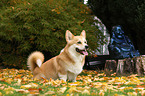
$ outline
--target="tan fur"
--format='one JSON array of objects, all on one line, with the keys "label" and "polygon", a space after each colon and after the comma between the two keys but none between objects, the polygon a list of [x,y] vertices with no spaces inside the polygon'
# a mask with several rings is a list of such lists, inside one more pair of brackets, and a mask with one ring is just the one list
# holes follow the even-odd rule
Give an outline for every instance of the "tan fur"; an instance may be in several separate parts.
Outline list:
[{"label": "tan fur", "polygon": [[[77,48],[81,49],[81,50],[85,49],[86,43],[84,43],[86,40],[86,34],[84,30],[82,32],[80,36],[74,36],[68,29],[66,32],[66,38],[67,44],[64,49],[58,56],[54,57],[51,59],[43,63],[44,60],[44,55],[40,52],[37,51],[32,53],[28,58],[27,65],[28,65],[30,70],[33,72],[34,78],[42,79],[40,78],[42,77],[48,79],[52,78],[53,79],[63,79],[65,82],[68,79],[75,82],[76,80],[76,76],[81,73],[83,66],[85,62],[85,55],[83,55],[77,52],[76,49]],[[41,60],[43,64],[40,67],[37,65],[41,64]],[[83,42],[80,44],[76,43],[79,41]],[[37,64],[38,62],[39,64]]]},{"label": "tan fur", "polygon": [[44,55],[40,52],[38,51],[34,52],[33,53],[29,55],[27,62],[27,64],[30,70],[33,72],[33,71],[36,66],[36,64],[35,64],[37,59],[40,59],[43,63],[44,59]]}]

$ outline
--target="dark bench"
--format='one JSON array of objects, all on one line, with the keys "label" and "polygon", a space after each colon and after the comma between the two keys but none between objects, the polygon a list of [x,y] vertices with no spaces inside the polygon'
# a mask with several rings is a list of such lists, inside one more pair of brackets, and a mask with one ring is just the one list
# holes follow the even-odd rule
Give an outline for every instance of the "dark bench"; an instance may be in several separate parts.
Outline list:
[{"label": "dark bench", "polygon": [[86,56],[85,65],[84,63],[84,68],[82,69],[93,70],[99,70],[97,69],[102,70],[103,70],[105,66],[106,60],[110,60],[111,59],[109,55],[99,55],[96,57],[90,56]]}]

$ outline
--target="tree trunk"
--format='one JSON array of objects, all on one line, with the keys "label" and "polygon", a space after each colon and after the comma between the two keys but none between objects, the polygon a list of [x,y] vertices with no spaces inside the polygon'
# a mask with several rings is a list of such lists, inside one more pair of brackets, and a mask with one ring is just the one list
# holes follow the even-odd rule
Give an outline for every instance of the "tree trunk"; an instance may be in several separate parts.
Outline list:
[{"label": "tree trunk", "polygon": [[142,75],[145,74],[145,57],[143,56],[139,56],[141,57],[136,57],[135,60],[137,73],[138,75]]},{"label": "tree trunk", "polygon": [[145,74],[145,56],[141,56],[139,57],[131,58],[119,59],[118,62],[115,60],[106,60],[105,66],[105,70],[109,71],[107,72],[111,71],[116,72],[116,73],[122,75],[131,74],[138,73],[136,74],[141,75]]},{"label": "tree trunk", "polygon": [[116,60],[106,60],[105,66],[105,70],[109,70],[115,72],[117,67],[117,63]]}]

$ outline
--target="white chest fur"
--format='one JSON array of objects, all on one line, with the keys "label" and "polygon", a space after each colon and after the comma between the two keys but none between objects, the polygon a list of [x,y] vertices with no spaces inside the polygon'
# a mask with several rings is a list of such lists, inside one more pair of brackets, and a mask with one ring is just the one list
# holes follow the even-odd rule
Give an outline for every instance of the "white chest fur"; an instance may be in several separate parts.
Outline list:
[{"label": "white chest fur", "polygon": [[80,74],[81,73],[83,69],[82,70],[83,65],[82,67],[83,63],[82,65],[84,59],[84,55],[77,54],[71,51],[72,52],[70,52],[72,57],[75,62],[76,63],[69,64],[69,66],[67,66],[68,71],[75,74]]},{"label": "white chest fur", "polygon": [[81,73],[82,71],[82,64],[79,62],[74,63],[76,64],[70,64],[70,66],[67,66],[67,70],[72,73],[76,74],[76,75]]}]

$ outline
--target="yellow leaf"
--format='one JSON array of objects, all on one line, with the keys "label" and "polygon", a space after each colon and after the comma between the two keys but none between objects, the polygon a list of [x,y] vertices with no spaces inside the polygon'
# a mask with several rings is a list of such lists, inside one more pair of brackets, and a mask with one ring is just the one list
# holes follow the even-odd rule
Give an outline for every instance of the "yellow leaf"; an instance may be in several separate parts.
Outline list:
[{"label": "yellow leaf", "polygon": [[137,96],[137,93],[135,92],[128,92],[127,95],[130,96]]},{"label": "yellow leaf", "polygon": [[67,91],[70,93],[74,92],[75,90],[76,92],[76,87],[69,87],[71,88]]},{"label": "yellow leaf", "polygon": [[4,96],[3,95],[0,91],[0,96]]},{"label": "yellow leaf", "polygon": [[91,88],[87,86],[85,86],[84,89],[88,89],[87,90]]},{"label": "yellow leaf", "polygon": [[86,88],[82,93],[82,94],[86,94],[90,95],[90,93]]},{"label": "yellow leaf", "polygon": [[79,90],[83,91],[85,89],[82,87],[77,87],[77,90]]},{"label": "yellow leaf", "polygon": [[9,88],[5,88],[4,91],[14,91],[15,89],[11,87],[7,87]]},{"label": "yellow leaf", "polygon": [[142,96],[145,96],[145,90],[143,90],[140,92]]},{"label": "yellow leaf", "polygon": [[17,85],[21,85],[21,83],[22,79],[18,79],[17,84]]},{"label": "yellow leaf", "polygon": [[4,90],[6,94],[13,94],[14,88],[10,87],[6,88]]},{"label": "yellow leaf", "polygon": [[70,96],[68,93],[66,96]]},{"label": "yellow leaf", "polygon": [[51,95],[56,93],[53,91],[49,91],[45,93],[45,95],[49,95],[47,94]]},{"label": "yellow leaf", "polygon": [[99,92],[99,94],[100,96],[104,96],[105,93],[103,92]]},{"label": "yellow leaf", "polygon": [[3,90],[5,87],[6,86],[0,86],[0,90]]},{"label": "yellow leaf", "polygon": [[11,91],[5,91],[6,94],[13,94],[15,92]]},{"label": "yellow leaf", "polygon": [[55,11],[55,9],[50,10],[53,11]]},{"label": "yellow leaf", "polygon": [[27,89],[33,86],[30,85],[24,85],[19,88],[26,89]]},{"label": "yellow leaf", "polygon": [[77,93],[81,93],[82,91],[76,89],[76,87],[69,87],[71,88],[67,91],[70,93],[76,92]]},{"label": "yellow leaf", "polygon": [[29,93],[29,91],[28,90],[20,89],[15,89],[16,92],[25,93]]},{"label": "yellow leaf", "polygon": [[6,82],[9,84],[11,84],[12,80],[13,82],[12,78],[8,78],[7,80],[6,78]]},{"label": "yellow leaf", "polygon": [[81,83],[79,82],[71,82],[73,83],[68,83],[69,85],[74,86],[79,85]]},{"label": "yellow leaf", "polygon": [[19,88],[23,88],[22,89],[34,88],[38,87],[38,84],[34,83],[29,83],[28,85],[24,85]]},{"label": "yellow leaf", "polygon": [[57,10],[57,14],[60,14],[59,10],[58,12]]},{"label": "yellow leaf", "polygon": [[61,93],[64,93],[67,88],[68,87],[64,87],[60,88],[61,89],[57,92]]},{"label": "yellow leaf", "polygon": [[105,95],[104,90],[100,90],[99,94],[100,96],[104,96]]}]

